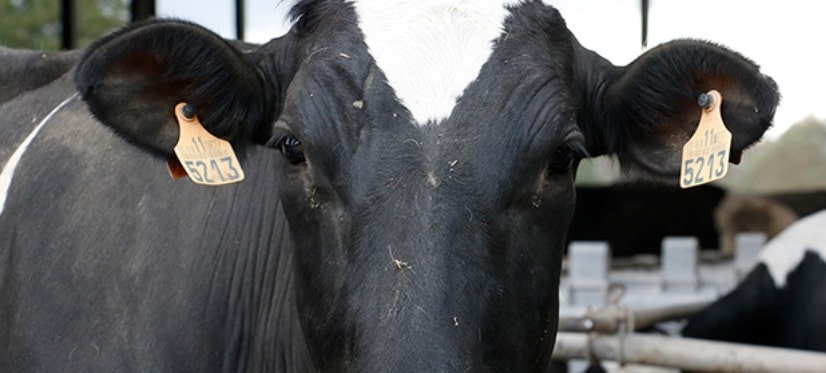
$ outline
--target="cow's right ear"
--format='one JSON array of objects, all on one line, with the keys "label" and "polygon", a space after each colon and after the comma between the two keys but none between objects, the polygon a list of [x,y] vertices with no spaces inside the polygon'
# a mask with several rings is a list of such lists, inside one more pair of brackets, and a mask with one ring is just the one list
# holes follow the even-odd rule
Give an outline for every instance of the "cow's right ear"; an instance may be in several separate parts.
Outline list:
[{"label": "cow's right ear", "polygon": [[178,138],[178,126],[174,112],[176,104],[184,102],[194,105],[196,113],[206,129],[212,134],[234,142],[255,139],[263,136],[275,113],[270,110],[270,95],[263,74],[249,58],[220,37],[208,30],[191,23],[176,21],[160,21],[156,20],[133,25],[108,36],[91,45],[77,66],[76,84],[92,113],[102,122],[130,141],[166,156],[170,156]]},{"label": "cow's right ear", "polygon": [[600,56],[576,43],[574,47],[575,59],[573,70],[578,89],[578,121],[586,137],[587,146],[591,155],[616,153],[624,170],[636,176],[648,177],[660,180],[676,181],[681,172],[683,147],[697,130],[704,110],[697,101],[700,95],[716,89],[721,95],[720,113],[731,136],[730,159],[736,163],[744,150],[759,139],[770,126],[780,98],[776,82],[761,72],[759,66],[740,54],[722,46],[699,40],[676,40],[654,47],[625,66],[615,66]]}]

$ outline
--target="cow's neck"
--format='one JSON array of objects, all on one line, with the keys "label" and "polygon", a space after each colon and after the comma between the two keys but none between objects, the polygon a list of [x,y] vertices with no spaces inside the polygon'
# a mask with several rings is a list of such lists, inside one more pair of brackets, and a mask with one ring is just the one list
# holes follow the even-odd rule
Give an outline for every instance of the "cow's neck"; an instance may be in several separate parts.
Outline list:
[{"label": "cow's neck", "polygon": [[245,168],[246,179],[213,196],[204,224],[203,249],[213,252],[212,268],[205,268],[207,274],[211,272],[209,302],[224,313],[224,365],[229,370],[272,371],[305,371],[308,366],[306,349],[295,306],[293,255],[291,239],[277,190],[280,178],[278,160],[272,151],[258,148],[245,153],[242,163],[257,166]]}]

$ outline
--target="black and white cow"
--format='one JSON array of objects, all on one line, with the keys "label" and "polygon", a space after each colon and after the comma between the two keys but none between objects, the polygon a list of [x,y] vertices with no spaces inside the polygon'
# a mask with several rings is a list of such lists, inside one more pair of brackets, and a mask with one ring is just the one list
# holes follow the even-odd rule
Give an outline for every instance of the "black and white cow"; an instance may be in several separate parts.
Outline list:
[{"label": "black and white cow", "polygon": [[78,51],[63,53],[32,51],[11,49],[0,46],[0,59],[4,60],[4,65],[0,72],[0,104],[10,100],[28,91],[49,83],[63,75],[74,66],[80,56]]},{"label": "black and white cow", "polygon": [[734,290],[698,314],[692,317],[683,331],[683,335],[691,337],[821,351],[826,351],[826,270],[826,210],[799,220],[768,242],[761,252],[757,265]]},{"label": "black and white cow", "polygon": [[[616,153],[629,171],[676,183],[681,148],[694,130],[701,112],[695,98],[713,88],[723,92],[722,114],[733,134],[733,157],[761,137],[770,125],[779,97],[775,83],[743,56],[711,43],[681,40],[654,48],[626,67],[615,66],[578,43],[557,11],[539,1],[418,1],[304,0],[292,10],[298,21],[288,34],[244,54],[202,27],[183,22],[153,21],[130,26],[93,44],[69,74],[21,95],[0,107],[0,138],[3,143],[0,232],[0,371],[392,371],[396,372],[469,371],[539,371],[546,366],[555,337],[561,255],[574,203],[574,169],[583,156]],[[209,131],[232,142],[247,177],[242,183],[209,188],[169,179],[165,165],[179,136],[174,107],[188,102]]]}]

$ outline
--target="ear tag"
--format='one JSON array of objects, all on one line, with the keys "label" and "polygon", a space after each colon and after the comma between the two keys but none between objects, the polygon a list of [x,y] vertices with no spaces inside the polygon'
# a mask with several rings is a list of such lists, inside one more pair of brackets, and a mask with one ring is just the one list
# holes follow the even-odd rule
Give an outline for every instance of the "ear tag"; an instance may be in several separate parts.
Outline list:
[{"label": "ear tag", "polygon": [[701,95],[698,102],[703,108],[702,116],[695,132],[683,147],[680,186],[684,189],[709,183],[724,178],[728,171],[732,136],[725,126],[720,111],[722,100],[721,94],[714,89],[705,94]]},{"label": "ear tag", "polygon": [[214,136],[205,130],[203,126],[194,114],[188,117],[184,113],[185,103],[179,103],[175,108],[175,114],[179,123],[180,131],[179,141],[173,149],[189,178],[196,184],[216,186],[239,182],[245,178],[244,173],[231,145],[228,141]]}]

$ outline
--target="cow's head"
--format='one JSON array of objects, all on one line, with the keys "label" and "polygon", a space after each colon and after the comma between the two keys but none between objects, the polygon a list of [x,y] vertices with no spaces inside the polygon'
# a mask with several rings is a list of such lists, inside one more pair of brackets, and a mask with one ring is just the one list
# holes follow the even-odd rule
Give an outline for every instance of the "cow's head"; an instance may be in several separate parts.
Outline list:
[{"label": "cow's head", "polygon": [[733,151],[738,153],[761,136],[770,124],[778,98],[776,86],[755,64],[724,48],[703,42],[677,41],[653,49],[626,67],[617,67],[578,44],[555,9],[530,0],[481,5],[474,9],[412,6],[391,8],[369,1],[304,1],[294,10],[300,19],[289,34],[246,54],[196,25],[171,22],[151,22],[131,27],[94,44],[79,67],[78,84],[91,109],[101,121],[141,145],[170,158],[177,131],[172,109],[180,100],[194,103],[207,129],[242,148],[265,144],[279,150],[271,155],[285,157],[283,200],[296,246],[297,295],[302,324],[317,366],[330,371],[536,371],[547,363],[556,332],[557,294],[563,240],[573,211],[575,170],[581,157],[615,152],[629,170],[677,182],[680,149],[695,129],[702,110],[695,102],[699,94],[715,88],[724,94],[723,116],[733,134]]}]

